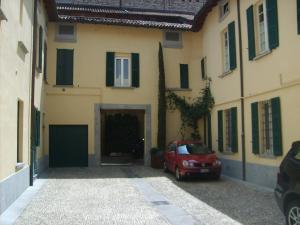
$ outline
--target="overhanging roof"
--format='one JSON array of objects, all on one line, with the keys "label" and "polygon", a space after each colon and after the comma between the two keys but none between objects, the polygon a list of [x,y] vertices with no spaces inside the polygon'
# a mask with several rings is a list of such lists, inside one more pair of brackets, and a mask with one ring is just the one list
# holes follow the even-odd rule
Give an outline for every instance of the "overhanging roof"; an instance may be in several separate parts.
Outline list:
[{"label": "overhanging roof", "polygon": [[145,9],[131,8],[115,7],[98,5],[70,3],[70,0],[55,2],[55,0],[45,0],[47,10],[50,21],[83,23],[101,24],[130,26],[174,30],[192,31],[196,32],[200,30],[204,22],[207,15],[219,0],[205,0],[202,7],[199,12],[195,15],[191,13],[175,11]]}]

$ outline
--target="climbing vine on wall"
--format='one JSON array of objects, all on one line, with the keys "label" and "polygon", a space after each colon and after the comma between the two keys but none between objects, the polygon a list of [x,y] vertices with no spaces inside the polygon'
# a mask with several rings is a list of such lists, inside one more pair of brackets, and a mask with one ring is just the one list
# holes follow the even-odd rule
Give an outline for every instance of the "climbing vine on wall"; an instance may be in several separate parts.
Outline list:
[{"label": "climbing vine on wall", "polygon": [[203,88],[198,97],[192,99],[183,97],[178,95],[171,91],[167,91],[167,98],[168,108],[171,110],[179,110],[181,114],[181,124],[180,133],[184,141],[185,138],[186,130],[188,127],[192,129],[191,138],[195,140],[200,139],[200,137],[198,125],[198,121],[203,118],[204,118],[210,114],[210,112],[214,105],[214,99],[211,92],[210,87],[210,81],[207,81],[205,88]]}]

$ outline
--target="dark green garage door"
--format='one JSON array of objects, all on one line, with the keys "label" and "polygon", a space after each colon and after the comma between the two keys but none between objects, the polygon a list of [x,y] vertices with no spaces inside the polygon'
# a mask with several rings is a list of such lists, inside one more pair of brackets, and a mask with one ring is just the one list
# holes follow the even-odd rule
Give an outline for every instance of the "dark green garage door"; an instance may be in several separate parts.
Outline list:
[{"label": "dark green garage door", "polygon": [[49,139],[50,137],[49,144],[50,142],[49,151],[49,167],[84,167],[88,166],[88,125],[49,125]]}]

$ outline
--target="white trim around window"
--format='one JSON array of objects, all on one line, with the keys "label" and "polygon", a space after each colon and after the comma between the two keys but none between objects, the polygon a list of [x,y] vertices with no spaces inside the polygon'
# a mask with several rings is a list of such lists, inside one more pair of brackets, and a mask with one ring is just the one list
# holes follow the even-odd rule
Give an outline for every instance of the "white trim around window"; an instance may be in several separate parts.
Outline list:
[{"label": "white trim around window", "polygon": [[263,54],[269,51],[268,29],[266,1],[264,0],[260,0],[255,6],[255,28],[256,38],[258,45],[256,46],[256,50],[258,54],[259,55]]},{"label": "white trim around window", "polygon": [[130,57],[117,56],[115,57],[115,61],[114,86],[117,87],[130,87],[132,86],[131,69],[131,62]]}]

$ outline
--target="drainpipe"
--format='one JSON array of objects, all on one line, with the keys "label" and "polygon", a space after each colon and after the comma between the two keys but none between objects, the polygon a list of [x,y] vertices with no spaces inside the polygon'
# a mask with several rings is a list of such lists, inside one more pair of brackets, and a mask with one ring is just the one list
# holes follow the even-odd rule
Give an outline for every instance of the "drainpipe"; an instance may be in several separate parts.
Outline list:
[{"label": "drainpipe", "polygon": [[33,25],[33,46],[32,65],[32,69],[31,88],[31,123],[30,142],[30,186],[33,186],[33,177],[34,173],[33,163],[34,146],[35,148],[34,141],[34,118],[35,120],[34,111],[34,103],[35,83],[35,79],[36,63],[37,53],[36,55],[37,45],[37,0],[34,0],[34,6]]},{"label": "drainpipe", "polygon": [[241,98],[240,96],[241,104],[241,114],[242,132],[241,136],[242,142],[242,175],[244,182],[246,179],[246,156],[245,137],[245,115],[244,96],[244,71],[243,60],[243,56],[242,45],[243,47],[242,41],[241,22],[241,15],[240,0],[237,0],[238,23],[239,46],[240,72],[240,78]]}]

